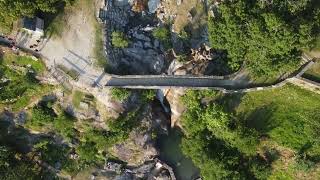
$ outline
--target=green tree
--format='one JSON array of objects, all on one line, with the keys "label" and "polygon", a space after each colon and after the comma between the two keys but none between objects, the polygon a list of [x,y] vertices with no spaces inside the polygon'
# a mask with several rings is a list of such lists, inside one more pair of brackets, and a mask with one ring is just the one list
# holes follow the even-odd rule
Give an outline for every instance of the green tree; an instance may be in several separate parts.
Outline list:
[{"label": "green tree", "polygon": [[29,1],[21,0],[1,0],[0,3],[0,30],[5,30],[3,31],[9,32],[11,29],[12,23],[20,18],[24,16],[33,16],[36,12],[40,11],[45,12],[50,12],[54,13],[55,12],[60,8],[61,8],[61,4],[70,3],[71,3],[75,0],[45,0],[47,1],[39,0],[27,0]]},{"label": "green tree", "polygon": [[239,0],[231,1],[227,0],[220,4],[218,10],[216,17],[209,18],[209,29],[210,41],[213,48],[227,51],[229,66],[235,70],[239,68],[244,61],[252,73],[257,76],[275,76],[295,69],[299,65],[299,61],[302,49],[311,47],[314,40],[318,35],[319,23],[315,23],[318,17],[317,10],[320,6],[312,0],[300,0],[296,1],[290,0],[283,1],[279,0],[272,1],[272,4],[267,1],[253,1]]}]

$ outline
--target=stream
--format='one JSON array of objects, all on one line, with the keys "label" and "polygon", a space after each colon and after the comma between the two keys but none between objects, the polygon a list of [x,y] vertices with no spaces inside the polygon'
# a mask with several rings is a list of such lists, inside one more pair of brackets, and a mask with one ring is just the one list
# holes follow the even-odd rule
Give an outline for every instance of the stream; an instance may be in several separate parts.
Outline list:
[{"label": "stream", "polygon": [[173,168],[177,180],[193,180],[197,178],[198,178],[200,173],[198,168],[194,165],[192,161],[183,154],[180,147],[181,139],[183,135],[183,134],[180,129],[176,128],[174,128],[169,130],[169,134],[167,135],[159,135],[157,142],[157,145],[160,151],[160,160],[164,161],[165,162],[170,166]]}]

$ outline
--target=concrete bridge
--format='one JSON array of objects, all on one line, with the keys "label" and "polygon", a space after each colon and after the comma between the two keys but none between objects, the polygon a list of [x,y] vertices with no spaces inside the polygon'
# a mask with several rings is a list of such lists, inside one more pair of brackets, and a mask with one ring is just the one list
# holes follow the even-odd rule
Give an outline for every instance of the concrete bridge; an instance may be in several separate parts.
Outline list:
[{"label": "concrete bridge", "polygon": [[219,88],[227,89],[244,88],[245,86],[242,81],[227,79],[211,77],[210,76],[206,77],[188,76],[166,76],[158,75],[160,76],[151,75],[153,76],[143,75],[138,75],[132,76],[110,76],[108,82],[107,80],[105,86],[114,87],[118,87],[136,89],[150,89],[173,88],[192,88],[197,89],[208,88],[208,87],[216,89],[221,89]]}]

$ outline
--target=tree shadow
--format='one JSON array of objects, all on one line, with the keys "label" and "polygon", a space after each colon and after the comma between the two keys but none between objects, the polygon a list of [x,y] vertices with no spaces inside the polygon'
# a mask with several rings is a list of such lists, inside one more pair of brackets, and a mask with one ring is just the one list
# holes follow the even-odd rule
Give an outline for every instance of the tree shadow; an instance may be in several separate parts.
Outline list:
[{"label": "tree shadow", "polygon": [[251,112],[249,115],[245,114],[240,114],[239,117],[241,119],[241,123],[245,126],[249,128],[255,129],[261,135],[265,135],[273,129],[278,126],[277,121],[272,121],[271,117],[272,117],[277,108],[277,106],[271,103],[271,104],[260,107]]},{"label": "tree shadow", "polygon": [[242,99],[245,95],[247,93],[235,93],[231,94],[222,94],[224,95],[216,99],[216,102],[224,107],[226,111],[231,112],[235,112],[237,108],[240,104]]},{"label": "tree shadow", "polygon": [[[268,177],[271,173],[272,168],[271,167],[272,162],[277,159],[272,159],[269,161],[265,159],[258,155],[248,156],[239,151],[238,149],[227,144],[225,141],[212,137],[207,147],[208,152],[206,153],[210,155],[210,159],[214,159],[219,161],[223,163],[226,169],[233,172],[232,176],[238,177],[239,174],[242,179],[255,179],[263,174],[263,177]],[[208,133],[203,133],[206,134]]]}]

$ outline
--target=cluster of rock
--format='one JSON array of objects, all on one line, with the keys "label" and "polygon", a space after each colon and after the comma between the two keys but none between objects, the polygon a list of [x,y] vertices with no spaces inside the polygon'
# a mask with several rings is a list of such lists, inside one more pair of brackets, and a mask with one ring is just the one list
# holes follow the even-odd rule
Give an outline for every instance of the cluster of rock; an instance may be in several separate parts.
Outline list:
[{"label": "cluster of rock", "polygon": [[155,107],[147,106],[141,115],[141,118],[139,127],[131,132],[128,139],[124,142],[116,145],[110,149],[111,154],[117,157],[121,160],[128,163],[128,165],[136,166],[152,160],[159,155],[159,151],[157,149],[155,145],[155,138],[154,136],[156,131],[160,133],[167,133],[167,123],[168,121],[166,115],[162,111],[162,109],[158,109],[160,106]]},{"label": "cluster of rock", "polygon": [[[152,37],[152,30],[158,25],[154,20],[149,20],[150,24],[142,24],[149,21],[146,19],[153,19],[153,14],[149,13],[141,14],[133,11],[130,2],[118,1],[109,0],[100,12],[100,18],[105,26],[106,45],[105,48],[108,60],[108,64],[116,71],[112,73],[133,74],[161,74],[165,69],[165,59],[163,55],[164,49],[159,41]],[[111,42],[113,32],[117,31],[123,32],[129,40],[129,47],[120,49],[114,47]],[[151,2],[149,3],[151,11],[157,6]]]},{"label": "cluster of rock", "polygon": [[106,162],[104,168],[99,174],[106,176],[106,173],[110,178],[114,179],[119,180],[124,180],[145,179],[174,180],[176,179],[174,174],[171,168],[165,163],[156,158],[155,159],[147,162],[139,166],[127,166],[120,163],[115,162],[111,161]]}]

